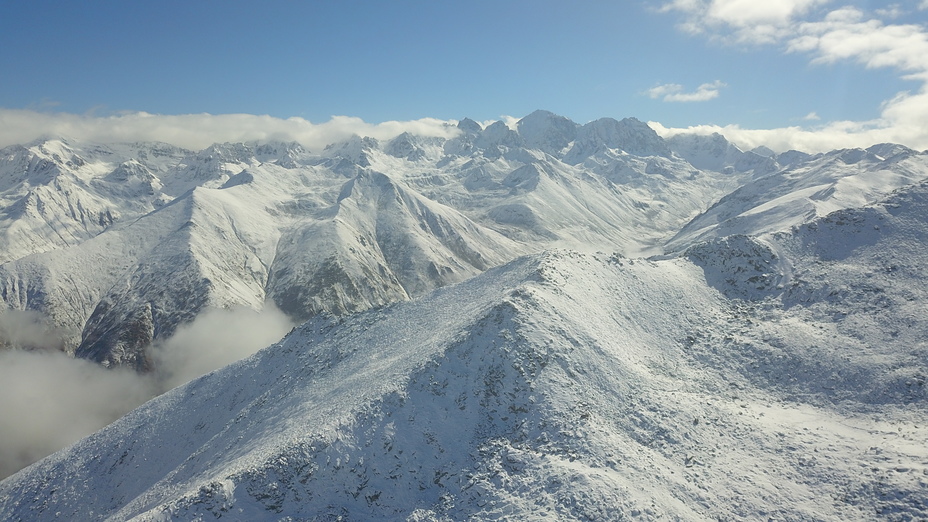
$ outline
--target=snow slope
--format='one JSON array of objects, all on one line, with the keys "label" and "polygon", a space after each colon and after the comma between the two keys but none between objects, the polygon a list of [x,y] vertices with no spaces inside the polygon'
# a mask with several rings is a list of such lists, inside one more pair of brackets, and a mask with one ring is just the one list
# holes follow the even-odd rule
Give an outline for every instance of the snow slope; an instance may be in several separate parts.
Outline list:
[{"label": "snow slope", "polygon": [[102,431],[0,483],[0,516],[9,519],[209,520],[214,519],[552,519],[809,519],[826,520],[919,519],[928,516],[926,393],[928,323],[924,317],[928,183],[904,188],[878,204],[836,212],[787,231],[753,237],[736,236],[694,246],[682,257],[654,260],[560,250],[524,257],[418,299],[342,318],[310,320],[274,346],[153,400]]},{"label": "snow slope", "polygon": [[76,244],[99,234],[118,219],[135,217],[150,211],[170,198],[161,194],[161,185],[156,174],[164,171],[183,157],[186,151],[164,144],[126,144],[114,147],[91,144],[82,144],[62,139],[48,139],[21,146],[12,146],[0,150],[0,263],[30,255]]},{"label": "snow slope", "polygon": [[837,150],[792,164],[768,174],[757,176],[721,199],[681,229],[667,244],[667,249],[674,251],[698,241],[735,234],[759,234],[787,229],[840,209],[862,206],[878,200],[895,189],[925,179],[928,155],[896,145],[885,144],[863,149]]},{"label": "snow slope", "polygon": [[[719,433],[721,451],[753,465],[781,466],[766,428],[793,434],[789,447],[832,452],[827,469],[811,487],[791,472],[777,476],[772,487],[848,496],[850,519],[872,507],[916,514],[913,475],[878,466],[876,456],[855,457],[837,432],[839,424],[855,426],[855,444],[871,441],[890,422],[909,430],[891,441],[893,456],[916,474],[919,455],[899,448],[924,434],[915,427],[924,403],[924,185],[927,155],[891,144],[821,154],[742,152],[721,137],[678,136],[665,141],[639,120],[605,118],[581,125],[546,111],[537,111],[512,125],[461,120],[458,135],[448,140],[404,134],[390,140],[355,137],[313,153],[294,143],[226,143],[191,152],[156,143],[98,145],[56,138],[0,150],[0,310],[39,312],[55,327],[55,348],[112,367],[159,372],[153,348],[213,309],[283,309],[291,318],[339,331],[359,311],[389,323],[389,314],[417,313],[380,331],[391,360],[409,360],[389,371],[397,396],[431,397],[409,387],[425,378],[420,363],[459,373],[458,389],[480,384],[488,368],[528,364],[491,348],[518,338],[511,351],[540,350],[549,337],[557,354],[591,345],[672,362],[696,395],[716,404],[680,403],[709,417],[763,433],[753,445]],[[677,387],[586,351],[582,360],[612,368],[661,398],[629,400],[629,410],[616,410],[614,396],[631,385],[617,377],[597,377],[595,414],[606,419],[647,416],[646,428],[616,420],[606,424],[619,438],[669,425],[675,441],[686,440],[682,424],[639,412],[642,407],[679,412]],[[708,501],[665,485],[681,474],[671,465],[651,493],[615,504],[648,516],[648,501],[681,518],[743,515],[715,487],[735,492],[758,477],[697,471],[714,486]],[[370,500],[370,512],[392,509],[396,517],[497,516],[457,480],[455,498],[477,506],[455,511],[440,499],[447,491],[423,484],[424,497]],[[121,499],[109,500],[114,509],[165,509],[183,519],[198,509],[177,487],[201,487],[200,478],[180,474],[167,490],[144,478]],[[323,421],[307,440],[332,443],[327,430],[344,431],[362,420],[374,432],[388,430],[373,405],[387,400],[363,383],[346,396],[345,411]],[[526,498],[537,497],[564,517],[597,516],[591,505],[614,504],[613,492],[574,510],[562,494],[492,481],[492,500],[536,515]],[[511,439],[517,428],[485,412],[495,431],[454,442],[461,452],[425,473],[473,473],[496,465],[474,456],[503,433]],[[777,423],[744,425],[718,404],[728,400],[725,383],[736,383],[754,413],[759,404],[780,404]],[[228,462],[223,449],[211,449],[231,474],[189,463],[196,475],[272,483],[250,467],[265,457],[250,456],[247,464]],[[428,298],[444,311],[394,305],[461,282],[459,299],[476,299],[477,309]],[[328,500],[312,509],[362,509],[334,501],[357,476],[329,469]],[[787,416],[833,420],[820,444],[801,437]],[[577,406],[552,400],[530,410],[530,416],[563,428],[546,410],[566,415]],[[836,461],[839,455],[883,474],[854,480]],[[447,363],[459,342],[490,362]],[[749,506],[775,506],[769,488],[744,492]],[[374,337],[338,337],[359,353],[381,344]],[[531,257],[471,283],[471,278],[523,256],[560,248],[571,250]],[[165,426],[148,440],[162,448],[185,427]],[[287,361],[313,375],[329,372],[336,360],[323,363]],[[615,472],[648,484],[644,460]],[[507,334],[474,330],[503,311]],[[509,298],[527,288],[551,297],[543,303]],[[819,499],[784,516],[805,518],[825,505]],[[575,496],[558,467],[549,487]],[[326,350],[341,350],[342,344],[303,332]],[[625,494],[636,488],[607,473],[603,476]],[[488,421],[471,419],[467,433],[484,433]],[[549,370],[551,396],[568,397]],[[702,462],[686,445],[685,470]],[[262,509],[262,500],[239,500],[241,509]],[[419,446],[409,423],[406,455]],[[427,350],[416,344],[423,334],[437,336]],[[587,447],[584,459],[597,463],[606,458]],[[588,438],[581,422],[562,429]],[[220,415],[214,435],[234,427]],[[177,460],[199,450],[179,444]],[[536,274],[571,273],[563,282]],[[628,445],[597,439],[596,448]],[[161,478],[176,472],[170,467],[151,472]],[[530,385],[511,382],[515,397]],[[289,383],[283,367],[269,374]],[[840,482],[854,494],[835,492]],[[283,428],[264,418],[270,431]],[[631,258],[655,254],[651,262]],[[557,447],[573,447],[564,436]],[[275,452],[285,447],[265,440]],[[196,449],[209,442],[195,437]]]},{"label": "snow slope", "polygon": [[208,309],[242,306],[260,311],[268,300],[298,321],[320,313],[342,315],[418,296],[528,253],[554,247],[634,253],[655,248],[720,196],[737,186],[740,176],[699,170],[675,155],[648,126],[634,119],[602,119],[582,126],[546,111],[535,111],[511,129],[500,121],[485,128],[463,119],[460,136],[447,140],[403,134],[385,142],[357,136],[314,154],[293,143],[225,143],[192,153],[160,144],[95,145],[60,139],[41,140],[28,146],[7,148],[0,160],[7,219],[0,226],[8,240],[0,258],[0,294],[7,309],[37,311],[66,333],[66,351],[108,366],[125,366],[148,372],[154,368],[149,345],[166,338]]},{"label": "snow slope", "polygon": [[813,156],[792,152],[768,157],[741,151],[721,136],[678,136],[666,141],[639,120],[604,118],[582,125],[546,111],[535,111],[511,128],[501,121],[484,127],[468,119],[459,122],[459,136],[446,140],[405,133],[385,142],[357,136],[313,154],[294,143],[225,143],[193,153],[161,144],[95,145],[54,138],[5,149],[0,156],[0,236],[6,238],[0,250],[0,295],[6,308],[39,312],[66,334],[66,351],[97,362],[149,371],[154,367],[148,345],[164,339],[208,309],[242,306],[260,311],[269,300],[297,321],[320,313],[342,315],[414,297],[526,254],[552,248],[616,251],[630,256],[682,251],[699,241],[736,234],[757,234],[783,230],[838,209],[863,205],[928,174],[927,156],[890,144]]},{"label": "snow slope", "polygon": [[699,169],[723,172],[743,172],[752,171],[758,175],[767,174],[778,170],[779,166],[774,155],[767,156],[758,154],[752,151],[744,152],[721,135],[716,132],[711,135],[681,134],[668,138],[668,143],[673,152]]}]

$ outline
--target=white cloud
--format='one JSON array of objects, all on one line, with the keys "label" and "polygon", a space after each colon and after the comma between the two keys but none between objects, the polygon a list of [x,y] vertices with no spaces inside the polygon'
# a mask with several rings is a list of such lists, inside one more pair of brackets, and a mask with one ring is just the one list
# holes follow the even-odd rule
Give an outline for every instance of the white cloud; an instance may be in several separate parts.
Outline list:
[{"label": "white cloud", "polygon": [[659,98],[666,102],[698,102],[707,101],[718,97],[720,93],[720,89],[727,85],[719,80],[711,83],[705,83],[701,85],[693,92],[684,92],[684,87],[679,84],[670,84],[658,85],[645,92],[650,98],[655,99]]},{"label": "white cloud", "polygon": [[458,132],[453,122],[429,118],[404,122],[394,121],[372,124],[355,117],[334,116],[327,122],[316,124],[301,118],[282,119],[264,115],[234,114],[212,115],[208,114],[156,115],[143,112],[124,113],[110,116],[81,115],[17,109],[0,109],[0,146],[25,143],[45,135],[53,135],[98,142],[159,141],[198,150],[217,142],[261,141],[271,140],[296,141],[313,150],[320,150],[328,144],[343,140],[354,134],[388,140],[406,131],[420,135],[450,137]]},{"label": "white cloud", "polygon": [[216,309],[203,312],[191,323],[180,327],[170,339],[156,345],[152,350],[159,382],[165,390],[181,385],[192,379],[250,355],[279,340],[295,325],[291,320],[272,303],[268,302],[260,313],[245,307],[226,310]]},{"label": "white cloud", "polygon": [[814,111],[809,113],[801,119],[808,121],[817,121],[821,119],[819,115],[815,112]]},{"label": "white cloud", "polygon": [[[499,121],[503,121],[511,130],[518,131],[518,122],[521,118],[508,115],[502,115]],[[486,122],[481,125],[485,128],[495,122],[491,121],[492,122]]]},{"label": "white cloud", "polygon": [[689,133],[708,135],[715,133],[719,133],[743,150],[750,150],[762,145],[778,152],[794,149],[812,153],[828,151],[843,148],[868,147],[874,144],[887,142],[898,143],[918,149],[928,148],[928,140],[925,139],[923,130],[909,127],[879,127],[865,123],[846,121],[838,121],[810,129],[797,126],[769,129],[745,129],[738,125],[700,125],[681,128],[666,127],[658,122],[647,122],[660,135],[666,138],[674,135]]},{"label": "white cloud", "polygon": [[794,20],[806,14],[818,6],[827,3],[831,0],[766,0],[762,2],[755,0],[675,0],[665,4],[660,10],[664,12],[678,12],[684,14],[684,20],[680,25],[681,29],[692,34],[707,34],[716,39],[731,40],[741,43],[754,43],[758,44],[775,42],[785,34]]},{"label": "white cloud", "polygon": [[679,84],[664,84],[653,87],[645,93],[652,99],[656,99],[671,95],[683,91],[683,86]]},{"label": "white cloud", "polygon": [[[705,34],[711,38],[742,43],[775,44],[786,52],[808,54],[813,64],[852,61],[869,68],[888,68],[896,70],[902,78],[922,82],[915,92],[902,92],[881,104],[879,118],[862,122],[844,121],[830,122],[812,129],[790,128],[763,130],[749,130],[734,126],[693,128],[721,132],[734,141],[747,145],[766,145],[776,150],[786,148],[819,151],[837,147],[862,146],[889,141],[920,149],[928,148],[928,85],[928,32],[922,25],[885,22],[901,12],[896,3],[870,14],[856,7],[840,7],[824,12],[817,8],[829,3],[825,0],[781,0],[762,2],[747,0],[677,0],[664,4],[661,11],[682,13],[684,17],[683,30]],[[928,0],[921,0],[918,9],[928,9]]]},{"label": "white cloud", "polygon": [[152,381],[127,370],[109,370],[90,362],[71,358],[60,352],[7,350],[0,352],[0,434],[0,479],[73,442],[98,430],[154,395],[154,386]]},{"label": "white cloud", "polygon": [[62,329],[52,326],[46,318],[38,312],[8,309],[0,312],[0,348],[9,348],[39,350],[62,350],[65,346],[68,333]]},{"label": "white cloud", "polygon": [[884,8],[874,10],[877,16],[883,19],[893,19],[898,18],[905,15],[906,13],[899,4],[892,4]]},{"label": "white cloud", "polygon": [[893,68],[908,73],[912,78],[928,79],[928,35],[923,27],[912,24],[887,24],[875,19],[865,19],[864,13],[854,8],[842,8],[828,14],[822,21],[801,23],[796,27],[797,34],[786,43],[789,52],[805,52],[813,55],[813,62],[830,63],[842,60],[852,60],[871,68]]},{"label": "white cloud", "polygon": [[804,14],[811,8],[817,4],[824,4],[825,0],[766,0],[762,2],[755,0],[716,0],[709,3],[706,13],[710,19],[741,27],[754,26],[760,24],[783,25],[787,24],[796,16]]},{"label": "white cloud", "polygon": [[127,369],[108,369],[85,360],[72,358],[57,349],[61,344],[58,331],[47,327],[48,321],[36,312],[19,312],[8,310],[0,316],[0,347],[7,345],[29,346],[37,350],[1,349],[0,355],[0,479],[102,428],[144,402],[160,393],[247,356],[279,340],[294,326],[291,320],[269,302],[261,312],[243,308],[205,311],[189,324],[180,327],[171,338],[150,347],[156,366],[154,375],[141,375]]}]

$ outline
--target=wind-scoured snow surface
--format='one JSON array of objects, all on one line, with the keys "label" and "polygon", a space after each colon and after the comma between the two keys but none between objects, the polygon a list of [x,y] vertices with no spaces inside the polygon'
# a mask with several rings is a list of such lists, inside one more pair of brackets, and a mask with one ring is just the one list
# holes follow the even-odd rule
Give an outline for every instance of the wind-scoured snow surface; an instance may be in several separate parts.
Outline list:
[{"label": "wind-scoured snow surface", "polygon": [[[7,309],[0,317],[3,371],[4,411],[29,411],[31,398],[14,394],[23,369],[50,360],[43,393],[59,384],[73,390],[52,414],[77,413],[83,421],[61,431],[83,436],[149,395],[250,354],[302,321],[286,338],[256,354],[170,391],[100,431],[0,482],[0,518],[14,520],[235,520],[684,519],[920,519],[928,517],[928,328],[926,322],[928,155],[890,144],[818,155],[740,151],[721,136],[678,136],[665,141],[639,120],[606,118],[583,125],[539,110],[511,126],[462,120],[453,139],[403,135],[385,142],[358,137],[313,153],[296,144],[218,144],[196,153],[161,144],[94,145],[54,138],[0,150],[0,293]],[[54,349],[110,367],[108,372],[84,362],[20,350]],[[26,441],[29,427],[4,419],[4,431]],[[34,459],[33,448],[13,460]]]},{"label": "wind-scoured snow surface", "polygon": [[825,520],[920,519],[928,516],[928,392],[928,327],[924,315],[928,184],[897,191],[882,203],[829,215],[787,232],[755,238],[738,236],[693,247],[684,257],[659,261],[559,250],[523,258],[422,298],[338,320],[310,320],[274,346],[151,401],[100,432],[0,483],[0,514],[9,519],[211,520],[438,519],[816,519]]}]

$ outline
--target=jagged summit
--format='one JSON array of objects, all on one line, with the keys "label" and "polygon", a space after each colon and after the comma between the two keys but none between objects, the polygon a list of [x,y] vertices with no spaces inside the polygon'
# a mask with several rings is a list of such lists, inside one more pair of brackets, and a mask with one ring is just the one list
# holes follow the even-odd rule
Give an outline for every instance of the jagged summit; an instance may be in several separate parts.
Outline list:
[{"label": "jagged summit", "polygon": [[[787,165],[771,173],[753,178],[717,202],[681,229],[667,244],[667,249],[672,250],[704,240],[737,234],[754,235],[785,230],[843,208],[859,207],[875,201],[894,190],[924,179],[920,171],[922,156],[912,151],[898,150],[888,161],[870,151],[862,149],[843,149],[813,156],[793,151],[770,158]],[[880,146],[873,149],[894,151],[893,147]]]},{"label": "jagged summit", "polygon": [[709,135],[689,134],[681,134],[671,137],[667,141],[674,153],[685,159],[691,164],[700,169],[726,172],[752,172],[757,176],[762,176],[776,171],[779,167],[776,154],[762,150],[763,154],[753,151],[743,151],[720,134],[713,133]]},{"label": "jagged summit", "polygon": [[880,143],[867,148],[866,150],[871,153],[886,160],[894,159],[903,156],[917,154],[917,152],[907,147],[898,144],[888,143]]},{"label": "jagged summit", "polygon": [[556,115],[548,111],[538,110],[521,119],[517,123],[518,132],[528,147],[541,150],[559,156],[570,143],[576,138],[578,125],[566,117]]},{"label": "jagged summit", "polygon": [[321,312],[340,315],[419,296],[437,287],[462,280],[511,258],[524,248],[501,235],[476,223],[453,209],[423,198],[399,181],[377,172],[363,172],[344,184],[330,214],[312,225],[295,229],[282,236],[277,248],[277,260],[268,275],[268,294],[282,310],[301,321]]},{"label": "jagged summit", "polygon": [[483,128],[480,124],[473,120],[469,118],[465,118],[460,120],[457,127],[466,134],[477,134],[483,130]]},{"label": "jagged summit", "polygon": [[638,156],[670,156],[671,152],[669,147],[650,127],[634,118],[626,118],[620,121],[612,118],[602,118],[585,124],[578,129],[576,140],[571,149],[565,154],[565,161],[572,164],[576,164],[593,155],[609,150],[614,149]]},{"label": "jagged summit", "polygon": [[[665,141],[640,120],[602,118],[583,125],[541,109],[520,119],[513,130],[502,120],[486,126],[462,118],[457,136],[446,140],[404,133],[385,141],[355,135],[314,155],[296,143],[220,143],[195,152],[160,144],[84,144],[73,140],[47,139],[22,147],[8,147],[0,159],[1,239],[6,306],[53,315],[81,341],[69,348],[99,361],[136,366],[144,346],[189,320],[203,307],[238,305],[259,308],[269,295],[293,317],[306,318],[315,313],[347,313],[415,296],[529,252],[556,246],[634,252],[660,252],[667,238],[676,235],[669,248],[681,251],[696,241],[732,234],[781,229],[843,206],[863,204],[922,175],[925,156],[891,144],[814,156],[793,152],[767,157],[739,150],[721,136],[678,136]],[[349,211],[341,193],[356,180],[370,180],[376,173],[400,191],[387,191]],[[169,266],[191,284],[179,292],[197,304],[183,305],[163,283]],[[430,260],[402,268],[402,258],[385,238],[393,238]],[[94,257],[110,271],[91,275],[84,266],[67,264],[68,256]],[[44,293],[59,277],[73,281],[73,291]],[[112,241],[130,238],[136,249],[111,248]],[[186,219],[169,217],[182,208],[188,209]],[[213,251],[213,242],[222,242],[221,256]],[[417,233],[405,235],[395,232],[409,227]],[[451,216],[448,226],[435,216]],[[37,254],[24,265],[13,262]],[[377,221],[365,214],[377,210]]]},{"label": "jagged summit", "polygon": [[768,147],[761,145],[754,148],[749,152],[751,152],[764,157],[771,157],[777,154],[776,152]]}]

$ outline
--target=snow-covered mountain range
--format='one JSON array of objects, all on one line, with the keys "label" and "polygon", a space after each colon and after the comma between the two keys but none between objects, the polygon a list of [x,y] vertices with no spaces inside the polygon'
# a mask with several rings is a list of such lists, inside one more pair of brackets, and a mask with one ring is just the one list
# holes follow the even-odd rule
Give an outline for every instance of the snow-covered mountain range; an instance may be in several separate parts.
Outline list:
[{"label": "snow-covered mountain range", "polygon": [[275,306],[301,324],[276,345],[147,403],[100,432],[0,483],[0,516],[10,519],[365,519],[452,520],[478,518],[870,519],[881,514],[902,519],[928,517],[927,333],[925,283],[928,155],[892,144],[812,155],[800,152],[742,151],[721,136],[678,135],[665,141],[640,120],[603,118],[583,125],[540,110],[512,125],[461,120],[451,140],[403,134],[385,142],[359,137],[312,152],[295,143],[218,144],[197,153],[162,144],[89,144],[54,138],[0,150],[0,296],[8,310],[41,312],[61,333],[65,351],[108,366],[158,371],[150,347],[211,308]]},{"label": "snow-covered mountain range", "polygon": [[535,111],[510,128],[500,121],[484,128],[469,119],[458,123],[459,135],[451,140],[401,135],[385,143],[358,137],[312,154],[295,143],[218,144],[196,153],[161,144],[98,145],[51,139],[0,150],[0,183],[3,214],[0,224],[0,296],[8,309],[38,311],[69,334],[65,345],[78,356],[105,364],[151,370],[149,346],[209,307],[244,306],[260,310],[269,299],[298,322],[320,313],[341,315],[419,296],[525,254],[554,247],[634,253],[661,253],[666,242],[675,252],[699,240],[733,234],[774,231],[840,208],[865,204],[925,175],[928,157],[896,145],[810,156],[793,152],[771,157],[741,151],[721,137],[679,136],[666,142],[640,121],[604,118],[581,126],[549,112]]}]

